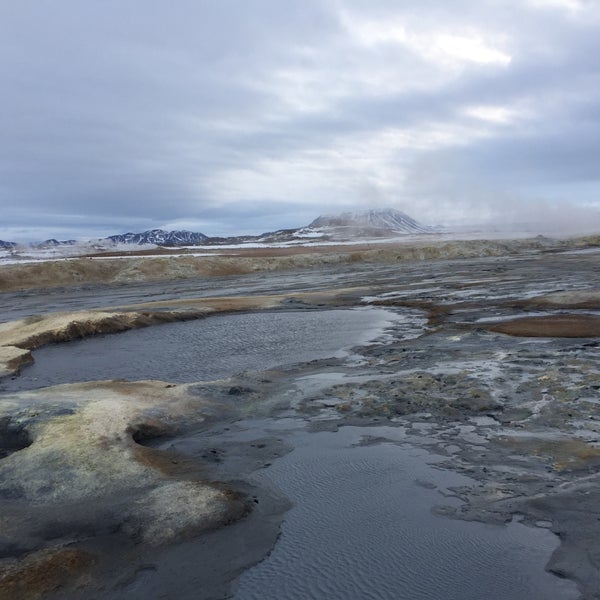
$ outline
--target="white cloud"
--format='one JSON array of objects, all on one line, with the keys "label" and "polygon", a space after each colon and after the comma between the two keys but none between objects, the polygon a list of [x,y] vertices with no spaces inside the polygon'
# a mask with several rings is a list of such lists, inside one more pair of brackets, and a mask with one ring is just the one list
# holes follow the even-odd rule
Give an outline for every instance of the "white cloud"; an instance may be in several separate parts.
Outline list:
[{"label": "white cloud", "polygon": [[324,205],[345,207],[365,202],[390,203],[401,197],[406,173],[415,155],[428,152],[463,147],[474,141],[491,135],[491,130],[477,123],[460,123],[441,121],[432,121],[405,128],[389,127],[367,132],[342,134],[331,138],[328,144],[317,148],[293,150],[278,157],[261,158],[255,161],[250,161],[242,167],[219,170],[203,181],[216,201],[231,205],[241,197],[279,202],[281,206],[303,203],[319,213]]},{"label": "white cloud", "polygon": [[523,114],[516,110],[504,106],[482,105],[474,105],[466,108],[464,112],[469,116],[484,121],[501,124],[509,124]]},{"label": "white cloud", "polygon": [[462,35],[450,33],[451,28],[445,28],[430,22],[420,23],[414,22],[409,12],[399,20],[370,20],[363,15],[342,11],[340,19],[343,25],[357,43],[369,47],[385,44],[395,44],[405,48],[424,60],[429,61],[444,69],[452,69],[459,65],[471,63],[507,67],[513,58],[507,53],[483,40],[498,37],[498,33],[470,26],[468,34]]},{"label": "white cloud", "polygon": [[585,8],[585,4],[580,0],[529,0],[529,4],[536,8],[549,9],[562,9],[567,11],[576,13],[581,11]]},{"label": "white cloud", "polygon": [[361,44],[367,46],[372,46],[384,43],[395,43],[405,45],[409,45],[411,36],[407,32],[405,25],[400,22],[392,23],[388,21],[382,21],[368,20],[361,16],[352,14],[347,11],[342,11],[340,15],[341,21],[349,33]]},{"label": "white cloud", "polygon": [[[156,2],[150,9],[140,0],[131,0],[123,10],[137,18],[112,19],[120,0],[106,0],[101,5],[64,0],[51,6],[18,3],[0,19],[0,72],[6,85],[1,122],[4,142],[0,148],[0,204],[6,227],[67,227],[75,238],[87,222],[117,231],[172,224],[201,224],[206,231],[227,218],[244,226],[253,210],[262,215],[298,211],[298,205],[318,213],[324,207],[412,198],[417,219],[428,191],[414,182],[439,177],[442,181],[426,208],[437,217],[445,213],[464,219],[502,207],[502,195],[485,192],[497,185],[511,194],[543,183],[573,189],[583,181],[598,185],[596,158],[600,152],[600,117],[596,59],[600,49],[596,17],[600,3],[583,0],[513,0],[485,2],[431,0],[425,3],[355,0],[237,3],[235,13],[222,3],[182,0],[186,10],[173,11]],[[467,189],[471,204],[456,203]],[[68,214],[83,215],[76,223],[64,220]],[[33,215],[47,215],[41,223],[32,223]],[[280,225],[260,221],[267,230]],[[462,182],[483,181],[481,187]]]},{"label": "white cloud", "polygon": [[442,35],[437,37],[435,44],[442,52],[455,59],[462,61],[483,64],[491,64],[505,67],[509,65],[511,61],[511,56],[485,43],[479,35],[470,36]]}]

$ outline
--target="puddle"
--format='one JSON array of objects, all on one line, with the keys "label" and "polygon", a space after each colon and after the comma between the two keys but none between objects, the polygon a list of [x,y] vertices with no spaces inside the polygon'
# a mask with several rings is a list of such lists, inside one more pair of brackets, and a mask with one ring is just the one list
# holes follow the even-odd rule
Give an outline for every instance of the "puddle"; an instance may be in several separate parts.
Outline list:
[{"label": "puddle", "polygon": [[1,382],[0,390],[7,391],[30,389],[65,383],[100,380],[124,379],[129,380],[158,379],[178,383],[225,378],[247,370],[261,370],[323,358],[348,356],[350,348],[376,341],[392,326],[396,335],[414,336],[421,323],[415,323],[412,316],[389,310],[369,308],[339,310],[262,312],[242,314],[219,315],[202,320],[168,324],[124,332],[117,335],[101,335],[74,342],[41,348],[34,353],[35,363],[23,369],[21,376]]},{"label": "puddle", "polygon": [[[266,559],[242,575],[234,600],[249,600],[325,598],[329,600],[356,598],[423,600],[487,600],[573,599],[579,597],[575,585],[545,572],[544,567],[559,542],[548,530],[527,527],[517,522],[502,526],[455,520],[433,515],[431,509],[438,504],[458,504],[447,487],[472,483],[471,479],[434,467],[435,457],[420,449],[388,443],[361,444],[365,429],[345,426],[335,433],[295,431],[288,437],[295,449],[255,476],[264,485],[275,485],[295,503],[286,516],[279,541]],[[385,436],[392,427],[369,428],[369,436]]]}]

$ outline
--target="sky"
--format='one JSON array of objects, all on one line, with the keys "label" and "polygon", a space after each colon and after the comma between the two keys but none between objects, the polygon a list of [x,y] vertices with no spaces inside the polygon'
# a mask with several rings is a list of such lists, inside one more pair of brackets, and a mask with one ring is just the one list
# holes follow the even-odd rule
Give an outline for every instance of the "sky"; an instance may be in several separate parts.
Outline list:
[{"label": "sky", "polygon": [[153,228],[194,230],[213,235],[256,233],[306,225],[320,214],[385,207],[400,209],[425,224],[511,226],[527,223],[544,230],[600,230],[600,2],[595,0],[378,0],[0,0],[0,239],[17,241],[98,237]]}]

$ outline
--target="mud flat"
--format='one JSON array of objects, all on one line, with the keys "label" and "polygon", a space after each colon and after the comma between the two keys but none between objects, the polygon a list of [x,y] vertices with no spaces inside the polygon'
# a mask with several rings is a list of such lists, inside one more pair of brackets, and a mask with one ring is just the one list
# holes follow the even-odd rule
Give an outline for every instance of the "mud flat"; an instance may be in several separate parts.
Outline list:
[{"label": "mud flat", "polygon": [[[497,586],[509,597],[600,599],[600,397],[597,319],[600,308],[598,253],[564,251],[564,246],[539,241],[538,248],[513,246],[496,254],[418,260],[322,263],[296,270],[227,278],[97,287],[78,304],[77,290],[47,293],[59,315],[40,312],[44,296],[24,296],[18,320],[10,320],[14,308],[6,303],[1,343],[8,372],[21,355],[45,344],[102,332],[103,319],[126,323],[132,337],[148,319],[178,320],[183,314],[207,324],[219,312],[277,311],[297,314],[372,306],[407,318],[387,321],[385,330],[342,355],[287,358],[269,371],[254,370],[217,381],[104,381],[5,391],[0,394],[0,598],[148,598],[171,594],[184,598],[221,598],[237,591],[239,598],[255,598],[267,579],[280,575],[283,588],[269,588],[270,597],[300,597],[307,592],[285,567],[293,556],[300,572],[311,572],[307,547],[336,550],[361,581],[379,572],[363,553],[383,540],[390,556],[402,557],[408,573],[411,550],[402,545],[401,527],[392,543],[387,535],[393,522],[408,522],[459,535],[418,559],[441,565],[451,546],[471,528],[474,547],[496,548],[498,556],[518,549],[516,562],[502,565],[515,576],[506,580],[486,562],[456,564],[456,571],[470,573],[466,580],[444,568],[428,588],[415,565],[411,577],[375,578],[370,590],[378,597],[394,599],[402,578],[408,598],[440,598],[439,579],[453,580],[451,598],[481,598],[480,589]],[[348,523],[329,530],[318,525],[332,503],[343,501],[371,538],[350,554],[339,535]],[[323,597],[348,597],[336,560],[324,566],[312,592]],[[330,457],[318,465],[302,459],[320,449]],[[307,523],[311,484],[320,500],[309,512],[316,521]],[[401,508],[412,500],[426,509],[418,516]],[[162,324],[145,329],[160,346]],[[186,362],[186,353],[172,352],[168,360]],[[385,467],[372,482],[369,473],[385,463]],[[381,485],[376,498],[368,494],[375,484]],[[126,293],[127,307],[114,306]],[[185,328],[189,321],[163,327]],[[7,302],[21,292],[6,292]],[[148,339],[136,350],[143,356]],[[275,545],[270,558],[259,562]]]},{"label": "mud flat", "polygon": [[517,255],[529,252],[572,251],[588,250],[600,245],[600,236],[556,240],[540,236],[531,239],[483,240],[436,240],[410,239],[387,244],[360,244],[345,246],[309,246],[294,248],[239,249],[220,251],[216,254],[188,255],[179,250],[163,250],[164,255],[145,256],[143,252],[123,252],[116,255],[94,255],[33,263],[0,265],[0,291],[8,291],[76,286],[183,280],[205,277],[233,276],[259,272],[268,273],[275,271],[345,265],[365,262],[374,264],[420,260],[453,259]]}]

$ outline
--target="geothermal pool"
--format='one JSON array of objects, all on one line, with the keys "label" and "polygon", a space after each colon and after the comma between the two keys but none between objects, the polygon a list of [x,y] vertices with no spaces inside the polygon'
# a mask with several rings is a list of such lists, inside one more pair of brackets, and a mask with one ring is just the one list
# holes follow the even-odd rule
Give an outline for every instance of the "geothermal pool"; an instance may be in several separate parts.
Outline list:
[{"label": "geothermal pool", "polygon": [[[543,568],[560,541],[547,529],[529,527],[515,520],[507,525],[467,522],[433,514],[436,506],[461,505],[452,488],[474,484],[472,479],[435,466],[442,458],[410,444],[409,437],[402,426],[341,427],[336,431],[309,432],[302,418],[244,419],[224,429],[219,426],[217,439],[212,432],[201,431],[162,445],[192,455],[205,453],[207,447],[214,447],[224,461],[218,465],[221,475],[232,471],[226,462],[239,460],[230,449],[244,444],[249,448],[269,444],[269,440],[283,439],[293,450],[251,474],[250,481],[260,488],[284,494],[293,503],[283,520],[280,537],[271,552],[264,560],[243,573],[234,587],[234,600],[303,600],[307,598],[335,600],[508,600],[573,600],[579,596],[575,584],[546,572]],[[151,589],[169,590],[158,571],[144,583]],[[141,599],[145,591],[140,587],[135,589]],[[239,539],[240,544],[247,547],[248,541]]]},{"label": "geothermal pool", "polygon": [[234,600],[326,598],[330,600],[366,599],[391,600],[517,600],[578,598],[575,585],[545,572],[544,565],[558,543],[558,538],[546,530],[531,528],[516,522],[503,526],[455,520],[431,514],[435,505],[457,503],[447,488],[472,483],[468,478],[432,467],[435,458],[425,451],[392,443],[360,445],[362,435],[397,437],[399,432],[390,427],[343,427],[337,432],[308,433],[298,430],[290,437],[295,449],[259,474],[262,481],[276,484],[294,503],[282,526],[282,534],[271,554],[262,562],[242,575]]},{"label": "geothermal pool", "polygon": [[[166,446],[191,455],[205,453],[208,443],[225,449],[241,442],[277,436],[293,450],[252,473],[237,473],[263,490],[275,489],[293,502],[283,521],[280,537],[269,556],[242,574],[234,588],[234,600],[302,600],[309,598],[335,600],[482,600],[571,600],[578,597],[575,584],[546,573],[544,566],[560,542],[545,528],[531,528],[516,522],[503,526],[449,519],[432,513],[436,505],[458,505],[451,487],[473,484],[467,477],[436,467],[436,456],[410,445],[401,425],[366,427],[345,426],[336,431],[309,432],[306,428],[307,415],[300,419],[289,410],[286,417],[239,421],[214,433],[204,431],[167,441]],[[196,321],[164,325],[43,348],[35,352],[36,364],[23,370],[23,375],[3,383],[1,389],[29,389],[62,383],[111,379],[159,379],[178,383],[225,378],[247,370],[261,370],[335,356],[356,362],[352,349],[392,333],[397,338],[411,338],[423,333],[425,324],[419,313],[368,309],[286,311],[222,315]],[[177,589],[178,582],[162,571],[160,561],[129,587],[127,598],[148,598]],[[201,582],[203,565],[186,555],[187,569]],[[205,598],[201,586],[181,592],[180,598]],[[376,443],[364,442],[366,437],[380,439]]]},{"label": "geothermal pool", "polygon": [[355,309],[288,311],[220,315],[198,320],[167,324],[110,335],[100,335],[69,343],[44,347],[34,352],[35,363],[23,369],[21,376],[0,382],[0,391],[10,391],[36,388],[65,383],[113,379],[141,380],[156,379],[177,383],[226,378],[247,370],[265,370],[276,366],[344,355],[354,346],[374,341],[388,327],[395,325],[404,329],[407,336],[420,332],[424,320],[414,311],[396,313],[388,310],[366,307]]}]

